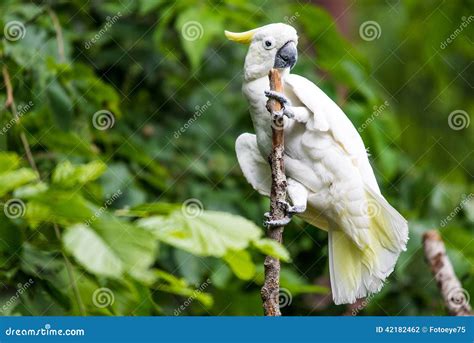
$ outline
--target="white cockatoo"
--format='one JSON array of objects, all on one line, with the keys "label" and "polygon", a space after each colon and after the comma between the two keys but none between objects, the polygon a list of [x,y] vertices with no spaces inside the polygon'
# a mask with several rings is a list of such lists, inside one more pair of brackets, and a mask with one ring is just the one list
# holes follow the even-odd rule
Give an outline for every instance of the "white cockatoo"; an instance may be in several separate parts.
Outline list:
[{"label": "white cockatoo", "polygon": [[[245,133],[239,136],[236,142],[236,152],[241,169],[248,182],[262,195],[269,196],[271,184],[271,172],[268,160],[272,143],[272,117],[265,108],[268,98],[276,99],[282,104],[283,110],[272,115],[283,117],[284,123],[285,155],[284,159],[288,189],[287,219],[278,222],[266,221],[267,225],[280,225],[288,223],[293,213],[308,223],[328,232],[330,278],[333,297],[335,304],[353,303],[358,299],[379,291],[383,285],[384,281],[393,270],[400,252],[405,250],[408,237],[408,223],[382,196],[368,158],[367,152],[362,140],[354,126],[341,109],[321,90],[307,78],[289,73],[297,59],[297,31],[292,27],[282,23],[274,23],[243,33],[225,32],[227,39],[237,42],[249,44],[249,49],[245,59],[243,92],[249,103],[250,112],[256,134]],[[273,68],[280,69],[284,90],[283,94],[269,90],[268,73]]]}]

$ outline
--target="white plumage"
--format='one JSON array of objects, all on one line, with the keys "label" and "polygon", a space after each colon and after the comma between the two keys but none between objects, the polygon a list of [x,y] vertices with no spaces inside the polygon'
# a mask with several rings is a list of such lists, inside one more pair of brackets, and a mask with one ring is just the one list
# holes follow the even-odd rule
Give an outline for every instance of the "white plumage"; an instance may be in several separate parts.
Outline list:
[{"label": "white plumage", "polygon": [[[352,303],[357,299],[379,291],[388,275],[392,272],[400,252],[405,250],[408,237],[408,226],[406,220],[382,197],[363,142],[356,129],[340,108],[322,91],[310,81],[300,76],[289,73],[289,68],[281,69],[285,97],[291,100],[292,119],[284,118],[285,150],[285,161],[289,199],[294,205],[307,209],[298,215],[307,222],[328,232],[329,260],[332,293],[335,304]],[[265,106],[267,98],[263,92],[269,89],[268,72],[272,67],[279,48],[290,42],[297,42],[296,30],[287,24],[272,24],[241,34],[226,33],[231,40],[239,35],[241,42],[249,42],[250,46],[245,63],[245,76],[243,92],[248,101],[256,135],[244,133],[236,140],[236,150],[239,163],[248,182],[261,194],[270,196],[271,173],[267,158],[271,150],[271,117]],[[276,47],[269,49],[264,45],[270,38]]]}]

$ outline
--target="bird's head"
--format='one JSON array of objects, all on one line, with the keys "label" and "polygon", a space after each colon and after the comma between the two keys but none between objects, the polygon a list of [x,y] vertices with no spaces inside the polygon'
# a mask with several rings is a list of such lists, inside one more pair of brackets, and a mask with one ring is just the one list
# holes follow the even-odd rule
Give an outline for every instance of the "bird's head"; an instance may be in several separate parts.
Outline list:
[{"label": "bird's head", "polygon": [[245,44],[250,44],[248,52],[245,61],[245,78],[247,81],[266,76],[271,68],[284,69],[291,69],[295,64],[297,60],[297,48],[298,38],[296,30],[292,26],[282,23],[274,23],[259,28],[244,32],[238,33],[225,31],[226,37],[232,41]]}]

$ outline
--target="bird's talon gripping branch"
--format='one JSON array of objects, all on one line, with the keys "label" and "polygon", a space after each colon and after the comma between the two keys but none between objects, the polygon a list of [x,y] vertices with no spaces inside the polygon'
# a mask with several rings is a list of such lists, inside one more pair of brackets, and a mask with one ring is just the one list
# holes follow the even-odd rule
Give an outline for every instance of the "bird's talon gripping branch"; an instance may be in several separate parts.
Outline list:
[{"label": "bird's talon gripping branch", "polygon": [[291,102],[286,96],[281,93],[275,91],[269,90],[265,91],[264,92],[266,97],[272,99],[277,100],[282,106],[283,107],[288,106],[292,106]]},{"label": "bird's talon gripping branch", "polygon": [[291,217],[289,216],[285,216],[284,218],[276,220],[266,220],[264,221],[264,225],[266,228],[275,227],[284,226],[291,222]]},{"label": "bird's talon gripping branch", "polygon": [[290,205],[287,201],[278,201],[278,203],[284,207],[284,210],[287,215],[291,218],[292,215],[294,214],[298,214],[302,213],[306,211],[306,206],[294,206]]},{"label": "bird's talon gripping branch", "polygon": [[275,119],[279,119],[285,116],[291,119],[295,118],[295,114],[293,110],[292,109],[292,105],[290,100],[284,95],[278,92],[269,90],[271,91],[265,91],[265,96],[271,99],[275,99],[276,101],[280,102],[282,109],[279,111],[272,112],[272,118]]}]

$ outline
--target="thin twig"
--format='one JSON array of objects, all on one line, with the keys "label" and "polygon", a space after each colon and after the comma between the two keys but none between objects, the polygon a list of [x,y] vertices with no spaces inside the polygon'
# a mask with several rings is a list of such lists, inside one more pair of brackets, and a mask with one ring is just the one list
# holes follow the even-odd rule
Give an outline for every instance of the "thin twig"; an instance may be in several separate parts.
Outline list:
[{"label": "thin twig", "polygon": [[55,29],[58,48],[59,59],[61,63],[65,62],[64,41],[60,22],[55,12],[50,8],[48,8],[48,12],[50,16],[53,23],[53,25]]},{"label": "thin twig", "polygon": [[6,88],[7,98],[5,104],[6,109],[12,105],[14,100],[13,95],[13,89],[11,83],[11,82],[8,71],[6,65],[4,65],[2,69],[2,73],[3,75],[4,81]]},{"label": "thin twig", "polygon": [[450,315],[457,316],[467,316],[472,315],[471,311],[471,307],[469,303],[469,296],[466,290],[462,288],[462,285],[456,276],[453,268],[448,256],[447,257],[445,246],[439,233],[435,230],[431,230],[424,233],[423,240],[425,256],[431,268],[431,270],[436,280],[447,309]]},{"label": "thin twig", "polygon": [[[283,120],[273,119],[272,124],[272,151],[269,157],[269,161],[271,166],[272,180],[270,200],[271,204],[269,220],[279,220],[284,218],[286,214],[285,209],[281,204],[286,200],[287,185],[284,166],[284,143]],[[264,284],[261,290],[264,312],[265,316],[281,316],[279,305],[280,265],[280,260],[271,256],[266,256],[264,264],[265,274],[265,279]],[[272,69],[269,74],[270,84],[270,89],[279,92],[283,92],[283,87],[280,74],[278,70]],[[267,230],[267,237],[276,241],[282,244],[282,239],[284,226],[278,227],[269,227]],[[271,98],[267,103],[267,109],[272,112],[281,110],[281,103]]]},{"label": "thin twig", "polygon": [[[6,65],[3,65],[2,72],[6,89],[7,95],[7,99],[5,105],[8,109],[9,107],[15,120],[18,122],[19,118],[15,102],[13,92],[13,86],[12,88],[11,78]],[[39,172],[32,154],[30,146],[26,136],[23,130],[20,134],[20,138],[25,151],[26,156],[29,163],[31,167],[36,173],[39,179]]]}]

